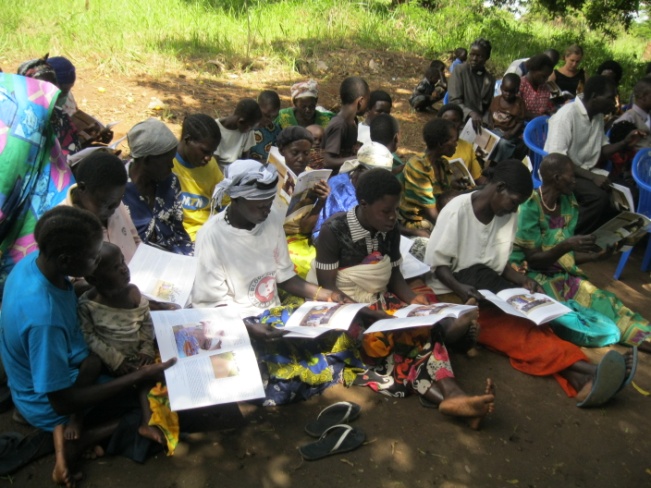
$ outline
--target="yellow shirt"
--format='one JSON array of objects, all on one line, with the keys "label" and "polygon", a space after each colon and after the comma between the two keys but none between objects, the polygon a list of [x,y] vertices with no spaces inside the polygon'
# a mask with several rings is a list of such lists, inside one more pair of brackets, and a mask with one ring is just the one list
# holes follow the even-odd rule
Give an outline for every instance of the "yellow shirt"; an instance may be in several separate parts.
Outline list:
[{"label": "yellow shirt", "polygon": [[[174,162],[173,172],[177,177],[181,186],[181,195],[183,211],[183,226],[194,243],[197,232],[210,217],[212,195],[216,185],[225,178],[214,157],[206,166],[192,167],[184,161],[177,152]],[[224,206],[229,202],[223,202]]]},{"label": "yellow shirt", "polygon": [[474,180],[480,178],[482,173],[482,168],[477,158],[472,144],[459,138],[455,154],[449,158],[445,157],[448,161],[456,159],[462,159]]}]

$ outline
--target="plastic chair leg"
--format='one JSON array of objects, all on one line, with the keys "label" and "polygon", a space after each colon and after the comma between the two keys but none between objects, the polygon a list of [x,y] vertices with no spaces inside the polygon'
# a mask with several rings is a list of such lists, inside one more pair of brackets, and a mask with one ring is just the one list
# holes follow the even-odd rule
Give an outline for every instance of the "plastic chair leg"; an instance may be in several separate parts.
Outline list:
[{"label": "plastic chair leg", "polygon": [[[628,259],[632,251],[632,249],[628,251],[623,252],[615,272],[614,274],[614,278],[615,280],[619,280]],[[647,248],[648,252],[649,248]]]},{"label": "plastic chair leg", "polygon": [[651,236],[650,236],[646,249],[645,254],[643,259],[642,268],[643,271],[648,271],[650,270],[651,262]]}]

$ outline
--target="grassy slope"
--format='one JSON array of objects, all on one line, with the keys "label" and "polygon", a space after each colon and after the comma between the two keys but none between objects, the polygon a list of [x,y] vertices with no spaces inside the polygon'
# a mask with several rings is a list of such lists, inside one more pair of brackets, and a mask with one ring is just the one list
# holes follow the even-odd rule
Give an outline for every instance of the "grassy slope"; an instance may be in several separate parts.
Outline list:
[{"label": "grassy slope", "polygon": [[434,12],[423,11],[412,2],[390,10],[388,0],[267,0],[178,0],[88,0],[89,8],[85,8],[84,0],[14,0],[4,5],[0,30],[0,66],[13,70],[16,62],[46,53],[69,55],[76,63],[87,63],[106,73],[149,71],[151,75],[161,68],[169,69],[191,59],[220,59],[228,68],[246,65],[246,57],[291,65],[333,48],[368,48],[418,53],[428,57],[443,57],[457,46],[467,46],[476,37],[485,36],[494,44],[492,67],[496,73],[501,72],[511,60],[554,47],[560,50],[577,40],[587,49],[586,66],[590,72],[603,60],[613,58],[621,62],[627,74],[624,84],[628,88],[643,70],[642,55],[647,43],[642,39],[623,34],[614,42],[590,32],[579,23],[543,22],[532,18],[516,20],[508,13],[483,7],[480,0],[442,0],[442,8]]}]

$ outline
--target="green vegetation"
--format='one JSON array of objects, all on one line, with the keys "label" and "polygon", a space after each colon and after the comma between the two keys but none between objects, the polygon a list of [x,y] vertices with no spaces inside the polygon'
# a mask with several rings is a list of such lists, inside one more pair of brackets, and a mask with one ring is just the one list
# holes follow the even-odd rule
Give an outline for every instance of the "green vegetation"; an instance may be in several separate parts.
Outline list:
[{"label": "green vegetation", "polygon": [[490,39],[494,45],[492,67],[498,73],[512,60],[553,47],[562,50],[571,43],[578,42],[586,49],[586,67],[590,72],[603,60],[615,58],[624,65],[627,87],[643,72],[642,56],[647,39],[616,29],[618,36],[614,39],[589,30],[585,21],[578,17],[554,21],[545,20],[540,13],[517,19],[509,11],[484,6],[482,0],[439,0],[437,10],[425,10],[415,1],[393,7],[390,0],[156,0],[72,0],[15,0],[4,3],[0,30],[0,66],[13,70],[18,61],[48,53],[68,55],[77,63],[94,65],[102,73],[118,72],[133,73],[178,67],[183,63],[198,60],[218,60],[228,68],[245,68],[251,60],[264,58],[264,62],[291,65],[338,48],[360,48],[418,53],[428,58],[443,58],[457,46],[467,46],[475,38],[482,36]]}]

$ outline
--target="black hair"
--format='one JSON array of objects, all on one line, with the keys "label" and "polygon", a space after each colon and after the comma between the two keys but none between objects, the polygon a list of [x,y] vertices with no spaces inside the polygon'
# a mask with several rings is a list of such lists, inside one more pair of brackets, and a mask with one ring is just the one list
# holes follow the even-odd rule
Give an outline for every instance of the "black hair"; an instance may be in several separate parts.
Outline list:
[{"label": "black hair", "polygon": [[260,108],[258,104],[254,99],[250,98],[246,98],[241,100],[240,100],[236,106],[234,113],[238,118],[242,118],[247,122],[254,122],[259,121],[262,117],[262,113]]},{"label": "black hair", "polygon": [[528,71],[541,71],[545,68],[553,69],[556,63],[545,54],[538,54],[533,56],[526,61],[525,65]]},{"label": "black hair", "polygon": [[428,149],[432,150],[444,144],[450,137],[451,131],[456,128],[452,122],[441,118],[434,118],[426,123],[423,129],[423,139]]},{"label": "black hair", "polygon": [[370,135],[371,141],[380,143],[387,146],[393,142],[399,131],[399,125],[396,118],[388,114],[380,114],[371,121],[370,128]]},{"label": "black hair", "polygon": [[371,204],[387,195],[400,195],[402,190],[402,186],[396,177],[391,172],[381,168],[373,168],[362,173],[359,178],[356,189],[356,196],[359,202],[364,202]]},{"label": "black hair", "polygon": [[573,165],[572,161],[568,156],[558,153],[551,153],[544,157],[540,165],[539,171],[543,182],[548,181],[555,175],[560,173],[565,170],[568,164]]},{"label": "black hair", "polygon": [[584,101],[588,101],[598,96],[605,95],[609,89],[615,93],[616,87],[613,81],[609,78],[605,76],[601,75],[596,75],[589,78],[585,85],[584,90]]},{"label": "black hair", "polygon": [[632,122],[624,120],[616,123],[611,128],[609,137],[610,143],[615,143],[623,141],[628,135],[632,131],[637,129],[637,126]]},{"label": "black hair", "polygon": [[462,47],[457,47],[454,52],[455,58],[460,58],[464,55],[467,55],[467,49]]},{"label": "black hair", "polygon": [[312,145],[314,142],[314,138],[312,134],[305,128],[300,126],[290,126],[282,130],[278,135],[276,139],[276,146],[281,149],[290,144],[296,141],[301,140],[308,140]]},{"label": "black hair", "polygon": [[440,70],[445,70],[446,66],[442,61],[438,60],[433,60],[428,67],[433,68],[438,72]]},{"label": "black hair", "polygon": [[258,96],[258,104],[267,104],[272,106],[275,108],[280,108],[281,102],[278,93],[272,90],[263,90]]},{"label": "black hair", "polygon": [[35,226],[34,237],[42,254],[48,258],[54,258],[64,254],[70,256],[74,256],[86,250],[97,240],[101,240],[103,236],[102,226],[99,220],[95,215],[88,211],[69,206],[57,206],[42,215]]},{"label": "black hair", "polygon": [[607,60],[600,64],[596,71],[595,75],[601,75],[603,71],[609,70],[614,72],[615,77],[615,83],[619,84],[623,76],[623,69],[620,63],[613,60]]},{"label": "black hair", "polygon": [[508,192],[529,197],[533,190],[533,183],[532,176],[528,168],[520,161],[516,159],[506,159],[489,168],[485,169],[483,174],[489,179],[490,183],[496,183],[503,182]]},{"label": "black hair", "polygon": [[651,78],[646,77],[639,80],[635,85],[633,89],[633,94],[635,99],[643,97],[651,90]]},{"label": "black hair", "polygon": [[478,47],[483,50],[485,51],[487,59],[490,58],[492,50],[492,45],[490,41],[484,38],[478,38],[471,44],[471,48],[474,47]]},{"label": "black hair", "polygon": [[515,73],[508,73],[503,76],[502,83],[503,84],[506,82],[510,82],[516,84],[514,85],[520,87],[521,80],[520,76]]},{"label": "black hair", "polygon": [[553,64],[552,67],[554,67],[558,62],[560,58],[560,52],[555,49],[551,48],[544,51],[543,54],[549,57]]},{"label": "black hair", "polygon": [[219,143],[221,142],[221,133],[218,125],[214,118],[205,114],[193,114],[185,117],[182,126],[181,140],[188,136],[190,140],[197,141],[204,141],[209,139]]},{"label": "black hair", "polygon": [[429,80],[432,78],[436,77],[440,77],[440,71],[436,68],[431,66],[427,68],[426,69],[423,76]]},{"label": "black hair", "polygon": [[387,102],[391,107],[393,102],[390,94],[383,90],[375,90],[370,93],[369,109],[371,108],[378,102]]},{"label": "black hair", "polygon": [[443,105],[439,110],[437,114],[437,117],[442,117],[446,112],[451,111],[455,112],[459,117],[460,120],[463,120],[464,118],[463,110],[462,109],[459,105],[450,103],[450,104]]},{"label": "black hair", "polygon": [[106,151],[97,150],[82,160],[79,164],[76,170],[75,175],[77,182],[84,184],[86,190],[92,192],[99,189],[109,188],[113,188],[126,185],[128,177],[124,163],[120,158]]},{"label": "black hair", "polygon": [[369,87],[366,81],[360,77],[355,76],[344,79],[340,86],[340,95],[341,101],[344,105],[353,103],[357,99],[366,95],[369,91]]}]

